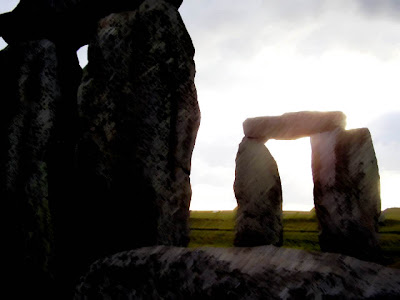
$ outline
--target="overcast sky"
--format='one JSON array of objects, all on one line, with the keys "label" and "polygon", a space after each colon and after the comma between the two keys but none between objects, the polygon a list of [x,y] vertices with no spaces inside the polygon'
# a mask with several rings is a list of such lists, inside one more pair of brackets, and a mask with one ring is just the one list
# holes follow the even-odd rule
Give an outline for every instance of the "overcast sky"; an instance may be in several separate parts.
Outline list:
[{"label": "overcast sky", "polygon": [[[370,127],[380,170],[381,184],[382,208],[400,206],[398,186],[400,182],[400,56],[400,1],[396,0],[247,0],[184,0],[180,11],[196,49],[196,83],[202,120],[192,161],[192,183],[193,195],[191,208],[212,210],[233,209],[236,205],[233,188],[236,151],[243,136],[242,123],[248,117],[276,115],[291,111],[310,110],[342,110],[347,116],[347,128]],[[270,141],[266,144],[277,161],[283,187],[283,207],[287,210],[310,210],[313,206],[311,164],[311,151],[309,139],[302,139],[295,141]],[[18,1],[1,0],[0,9],[4,12],[12,9]],[[86,48],[78,52],[82,65],[86,64]],[[1,49],[5,44],[0,42]]]}]

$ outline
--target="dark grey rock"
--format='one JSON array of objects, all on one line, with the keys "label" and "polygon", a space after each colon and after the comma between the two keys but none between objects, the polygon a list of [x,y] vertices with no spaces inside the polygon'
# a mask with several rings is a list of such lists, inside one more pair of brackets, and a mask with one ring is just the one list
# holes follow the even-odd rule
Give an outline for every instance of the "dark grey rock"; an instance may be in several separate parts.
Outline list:
[{"label": "dark grey rock", "polygon": [[259,117],[246,119],[244,123],[243,122],[244,133],[246,137],[268,140],[271,139],[290,140],[308,136],[319,133],[333,130],[337,128],[344,128],[346,124],[346,117],[343,113],[338,111],[328,112],[304,111],[299,112],[287,113],[280,116]]},{"label": "dark grey rock", "polygon": [[79,240],[83,250],[80,254],[86,264],[105,255],[146,245],[163,244],[185,246],[189,240],[188,218],[191,194],[190,179],[191,157],[200,120],[200,115],[194,83],[195,67],[193,59],[194,47],[178,12],[174,6],[163,1],[147,0],[135,11],[108,15],[98,23],[97,33],[89,47],[89,64],[85,69],[78,95],[78,103],[83,134],[78,145],[78,159],[81,205],[79,210],[80,216],[73,222],[82,228]]},{"label": "dark grey rock", "polygon": [[[56,266],[55,259],[55,223],[59,224],[62,232],[62,223],[66,221],[62,216],[64,203],[71,186],[67,180],[71,179],[73,152],[73,141],[74,127],[73,112],[76,107],[76,97],[77,83],[80,79],[80,68],[76,56],[59,49],[49,40],[40,40],[10,46],[0,52],[0,79],[2,94],[0,113],[0,198],[3,204],[3,218],[7,229],[2,241],[13,262],[13,274],[17,274],[17,278],[9,277],[10,281],[19,285],[12,293],[17,299],[19,293],[41,298],[50,293],[53,286]],[[56,187],[62,187],[62,198],[57,197]],[[69,215],[67,220],[69,224],[71,216]]]},{"label": "dark grey rock", "polygon": [[235,246],[253,246],[273,244],[274,245],[282,245],[282,196],[281,183],[277,166],[274,159],[262,141],[251,139],[245,137],[240,144],[236,160],[236,173],[234,189],[238,205],[236,224],[236,233],[234,242]]},{"label": "dark grey rock", "polygon": [[378,230],[378,221],[381,209],[380,192],[380,180],[377,162],[370,133],[367,128],[346,131],[338,130],[311,136],[312,152],[312,165],[314,184],[314,199],[316,212],[320,226],[320,246],[323,251],[342,253],[367,260],[380,260],[380,251],[377,234]]},{"label": "dark grey rock", "polygon": [[94,263],[78,285],[74,300],[109,299],[322,299],[326,298],[349,299],[395,299],[400,297],[400,270],[387,268],[377,264],[365,262],[354,258],[336,254],[320,253],[312,253],[302,250],[279,248],[272,246],[263,246],[251,248],[206,248],[192,249],[158,246],[119,253]]},{"label": "dark grey rock", "polygon": [[[10,13],[0,15],[0,35],[10,44],[17,42],[41,39],[48,39],[57,44],[61,44],[76,49],[88,43],[92,35],[95,34],[96,24],[100,19],[112,13],[118,12],[135,10],[145,0],[108,0],[104,1],[90,0],[39,0],[35,1],[27,0],[21,0],[17,7]],[[183,0],[164,0],[178,8],[181,4]]]}]

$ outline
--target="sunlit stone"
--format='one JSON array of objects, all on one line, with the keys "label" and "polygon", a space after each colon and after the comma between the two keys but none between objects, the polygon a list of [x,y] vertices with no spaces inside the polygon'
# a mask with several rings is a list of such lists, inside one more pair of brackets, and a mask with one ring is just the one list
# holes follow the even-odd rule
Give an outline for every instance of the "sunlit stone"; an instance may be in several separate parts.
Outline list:
[{"label": "sunlit stone", "polygon": [[282,245],[282,196],[281,183],[277,166],[275,160],[262,142],[254,139],[249,139],[245,137],[240,144],[236,160],[236,177],[234,185],[234,189],[238,205],[236,229],[236,234],[234,244],[237,246],[250,246],[265,245],[269,244],[278,245]]},{"label": "sunlit stone", "polygon": [[273,139],[290,140],[308,136],[319,133],[333,130],[337,128],[344,128],[346,123],[346,117],[344,113],[339,111],[326,112],[306,111],[286,113],[280,116],[269,116],[245,119],[243,126],[245,136],[252,138],[265,139],[263,140]]},{"label": "sunlit stone", "polygon": [[314,199],[316,211],[320,227],[320,246],[323,251],[342,253],[368,260],[378,260],[380,251],[377,234],[378,228],[378,220],[380,213],[380,180],[377,162],[369,130],[365,128],[346,131],[339,130],[311,136],[312,152],[312,164],[314,183]]}]

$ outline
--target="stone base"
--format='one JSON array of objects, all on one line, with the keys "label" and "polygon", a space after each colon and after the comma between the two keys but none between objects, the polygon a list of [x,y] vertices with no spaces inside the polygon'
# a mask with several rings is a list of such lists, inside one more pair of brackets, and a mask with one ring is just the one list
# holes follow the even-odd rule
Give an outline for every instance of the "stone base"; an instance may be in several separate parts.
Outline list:
[{"label": "stone base", "polygon": [[337,254],[321,253],[312,253],[302,250],[278,248],[273,246],[265,246],[250,248],[208,248],[192,249],[158,246],[119,253],[94,263],[77,288],[74,300],[111,299],[288,299],[354,298],[361,299],[394,299],[400,297],[400,271]]}]

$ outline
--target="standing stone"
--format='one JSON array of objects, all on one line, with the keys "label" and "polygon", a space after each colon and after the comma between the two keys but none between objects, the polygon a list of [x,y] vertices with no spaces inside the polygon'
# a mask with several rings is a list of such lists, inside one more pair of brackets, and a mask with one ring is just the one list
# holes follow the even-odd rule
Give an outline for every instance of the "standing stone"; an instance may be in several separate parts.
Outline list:
[{"label": "standing stone", "polygon": [[80,254],[86,264],[104,255],[141,246],[160,244],[186,246],[189,240],[188,218],[191,193],[190,181],[191,157],[200,120],[200,115],[194,83],[195,67],[193,59],[194,47],[176,7],[162,0],[146,0],[137,10],[110,15],[99,21],[96,34],[89,46],[89,64],[85,69],[78,95],[78,104],[83,134],[78,145],[78,159],[81,205],[79,209],[80,217],[75,220],[76,230],[82,232],[77,241],[82,245]]},{"label": "standing stone", "polygon": [[[0,112],[0,198],[3,204],[2,217],[6,225],[6,233],[3,237],[3,248],[10,252],[6,257],[13,263],[13,273],[6,275],[11,282],[18,284],[18,289],[8,285],[12,290],[12,298],[25,299],[24,295],[39,299],[49,296],[54,285],[55,267],[54,213],[58,199],[51,198],[50,180],[54,184],[58,177],[53,175],[50,156],[66,161],[72,161],[72,151],[69,158],[53,152],[61,142],[65,150],[66,137],[62,134],[67,132],[64,122],[71,110],[65,111],[69,106],[67,97],[62,96],[63,88],[70,88],[70,83],[65,81],[69,75],[67,69],[71,69],[71,62],[64,63],[60,61],[68,55],[59,51],[53,43],[47,40],[40,40],[9,46],[0,53],[0,80],[2,94]],[[64,169],[57,172],[69,172]],[[16,279],[10,274],[16,274]]]},{"label": "standing stone", "polygon": [[235,246],[253,246],[273,244],[274,245],[282,245],[283,232],[282,223],[282,196],[281,183],[276,162],[266,147],[263,142],[245,137],[240,144],[236,160],[236,176],[234,185],[234,189],[238,205],[236,225],[236,234],[234,242]]},{"label": "standing stone", "polygon": [[366,127],[347,131],[339,130],[311,136],[312,154],[312,165],[314,184],[314,201],[320,228],[319,240],[322,251],[342,253],[366,260],[378,260],[380,255],[380,248],[378,244],[378,220],[380,213],[380,180],[377,162],[370,133]]}]

